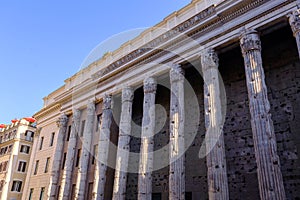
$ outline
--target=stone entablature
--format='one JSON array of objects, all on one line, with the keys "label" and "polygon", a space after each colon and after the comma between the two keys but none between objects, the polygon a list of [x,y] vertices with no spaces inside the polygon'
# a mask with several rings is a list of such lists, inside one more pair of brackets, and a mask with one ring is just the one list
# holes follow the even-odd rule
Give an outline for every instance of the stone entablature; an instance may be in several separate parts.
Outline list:
[{"label": "stone entablature", "polygon": [[[195,41],[200,44],[213,47],[232,40],[238,40],[238,34],[245,28],[243,26],[257,28],[266,24],[268,20],[263,21],[258,18],[263,17],[269,19],[277,19],[281,17],[285,17],[289,13],[297,6],[297,2],[293,0],[286,1],[282,0],[271,1],[269,0],[258,0],[230,1],[221,1],[218,5],[211,5],[194,16],[181,23],[171,30],[163,34],[155,39],[144,45],[139,49],[129,54],[113,63],[106,60],[113,55],[108,55],[92,64],[65,81],[64,93],[60,91],[53,99],[57,102],[62,102],[66,103],[65,108],[61,109],[71,109],[71,105],[66,105],[71,101],[76,104],[75,99],[84,104],[86,100],[92,97],[87,95],[86,89],[92,89],[91,94],[97,97],[103,96],[103,92],[115,93],[120,93],[122,87],[118,87],[110,78],[113,77],[127,75],[123,78],[129,80],[127,71],[133,67],[136,68],[142,65],[155,60],[156,63],[168,64],[172,60],[177,60],[181,62],[183,58],[169,54],[156,49],[150,51],[146,48],[161,48],[170,50],[175,49],[178,45],[182,46],[182,51],[178,54],[191,55],[199,53],[200,45],[195,46]],[[177,32],[187,34],[185,35],[192,38],[196,41],[183,40],[179,38]],[[152,66],[145,69],[138,70],[146,70],[150,73],[154,73],[156,66]],[[160,67],[161,71],[167,71],[170,67]],[[251,10],[251,14],[244,16],[242,15]],[[142,84],[142,76],[139,81],[135,84]],[[75,93],[79,94],[84,92],[84,96],[79,95],[75,97]],[[106,82],[107,78],[111,81]],[[279,13],[277,9],[281,9]],[[209,39],[214,37],[214,40]]]}]

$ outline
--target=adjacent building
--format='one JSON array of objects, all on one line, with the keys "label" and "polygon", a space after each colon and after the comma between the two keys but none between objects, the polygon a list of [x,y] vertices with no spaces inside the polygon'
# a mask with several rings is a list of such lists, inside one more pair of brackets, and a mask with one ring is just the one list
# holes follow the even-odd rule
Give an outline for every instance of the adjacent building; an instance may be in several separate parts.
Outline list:
[{"label": "adjacent building", "polygon": [[199,199],[225,200],[230,199],[300,199],[300,103],[300,19],[299,0],[194,0],[187,6],[168,16],[155,27],[148,29],[113,52],[107,54],[66,80],[64,85],[44,99],[44,107],[34,115],[37,120],[39,132],[35,137],[23,199],[57,199],[61,200],[86,199]]},{"label": "adjacent building", "polygon": [[5,127],[0,129],[0,195],[1,199],[14,200],[20,200],[23,194],[25,181],[29,166],[30,156],[32,149],[33,138],[36,131],[35,124],[25,119],[16,120],[11,124]]},{"label": "adjacent building", "polygon": [[[58,136],[59,125],[58,121],[60,114],[60,104],[53,103],[51,106],[46,106],[34,117],[37,119],[38,127],[38,131],[34,137],[34,141],[32,147],[32,152],[28,169],[28,175],[26,181],[24,185],[24,192],[22,198],[23,200],[47,199],[47,195],[48,187],[51,181],[51,177],[52,171],[54,160],[53,161],[56,149],[59,151],[61,147],[57,143],[63,139]],[[46,104],[50,98],[51,99],[58,94],[60,90],[58,90],[47,97],[44,98]]]}]

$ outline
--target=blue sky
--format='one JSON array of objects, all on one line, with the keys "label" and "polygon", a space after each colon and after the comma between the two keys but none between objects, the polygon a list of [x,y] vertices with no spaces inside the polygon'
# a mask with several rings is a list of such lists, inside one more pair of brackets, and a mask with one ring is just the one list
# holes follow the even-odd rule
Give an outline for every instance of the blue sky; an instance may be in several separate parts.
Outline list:
[{"label": "blue sky", "polygon": [[72,1],[66,0],[62,1],[52,0],[37,1],[29,0],[24,1],[10,0],[0,0],[0,89],[1,93],[0,104],[0,123],[10,123],[10,119],[31,116],[36,112],[42,108],[43,104],[42,98],[64,84],[64,80],[78,72],[82,63],[86,57],[98,44],[116,34],[133,29],[153,26],[161,21],[168,15],[188,4],[191,0],[138,0],[124,0],[114,1],[102,0]]}]

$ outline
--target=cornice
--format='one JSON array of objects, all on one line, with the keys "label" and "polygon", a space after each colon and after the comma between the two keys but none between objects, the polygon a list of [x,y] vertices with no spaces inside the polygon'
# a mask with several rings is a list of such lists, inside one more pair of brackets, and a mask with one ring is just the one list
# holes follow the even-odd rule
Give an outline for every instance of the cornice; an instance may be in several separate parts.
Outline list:
[{"label": "cornice", "polygon": [[41,109],[41,110],[34,114],[34,116],[38,121],[42,118],[54,112],[60,111],[61,106],[62,105],[58,103],[54,103],[46,107]]}]

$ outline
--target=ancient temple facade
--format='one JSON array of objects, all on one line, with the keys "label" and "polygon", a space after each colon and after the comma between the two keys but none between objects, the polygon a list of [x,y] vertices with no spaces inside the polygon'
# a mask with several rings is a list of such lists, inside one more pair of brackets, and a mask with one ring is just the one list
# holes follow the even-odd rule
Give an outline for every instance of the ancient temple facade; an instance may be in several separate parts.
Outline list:
[{"label": "ancient temple facade", "polygon": [[[107,54],[66,80],[63,86],[44,98],[44,106],[35,116],[40,131],[35,136],[29,178],[22,198],[61,200],[80,199],[202,199],[218,200],[235,199],[300,199],[300,59],[300,2],[296,0],[194,0],[187,6],[168,16],[155,27],[148,29],[113,52]],[[49,170],[45,171],[45,165],[49,162]]]}]

